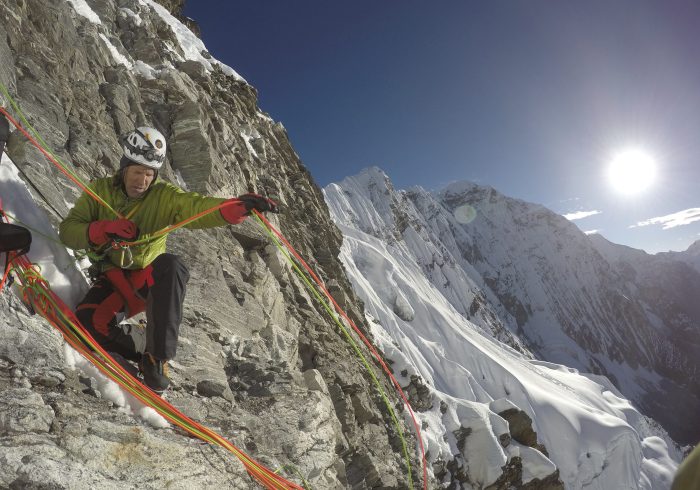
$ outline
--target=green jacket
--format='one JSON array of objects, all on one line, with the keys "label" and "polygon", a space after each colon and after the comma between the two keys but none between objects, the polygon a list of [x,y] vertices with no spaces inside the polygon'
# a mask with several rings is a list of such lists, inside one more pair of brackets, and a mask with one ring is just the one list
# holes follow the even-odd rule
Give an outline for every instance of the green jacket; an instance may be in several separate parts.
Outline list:
[{"label": "green jacket", "polygon": [[681,464],[678,469],[672,485],[672,490],[696,490],[700,489],[700,445],[697,445],[695,448]]},{"label": "green jacket", "polygon": [[[107,177],[93,181],[88,187],[107,202],[114,210],[127,217],[138,226],[140,233],[138,239],[143,239],[164,228],[224,202],[224,198],[206,197],[193,192],[186,192],[176,186],[160,180],[155,181],[141,198],[128,198],[118,177]],[[84,191],[67,216],[60,224],[59,235],[62,242],[71,249],[86,249],[97,250],[88,240],[88,228],[90,223],[97,220],[112,220],[118,217]],[[166,252],[167,234],[148,242],[130,247],[134,262],[127,269],[138,269],[145,268],[159,255]],[[185,225],[192,229],[217,227],[229,224],[217,210]],[[113,266],[120,267],[122,251],[110,249],[101,266],[103,271]]]}]

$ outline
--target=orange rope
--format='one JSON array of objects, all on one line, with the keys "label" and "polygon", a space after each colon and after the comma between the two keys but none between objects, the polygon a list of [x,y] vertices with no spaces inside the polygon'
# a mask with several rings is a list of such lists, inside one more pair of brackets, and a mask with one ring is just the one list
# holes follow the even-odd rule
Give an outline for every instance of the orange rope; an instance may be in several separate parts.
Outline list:
[{"label": "orange rope", "polygon": [[[272,490],[305,490],[301,486],[284,478],[251,458],[244,452],[218,434],[186,416],[168,402],[157,395],[124,370],[85,329],[74,314],[50,288],[49,284],[38,272],[35,265],[25,256],[17,256],[12,259],[19,272],[18,276],[23,287],[22,294],[24,301],[36,311],[61,333],[67,343],[80,353],[108,377],[145,404],[152,407],[163,417],[192,435],[208,442],[216,444],[232,453],[242,462],[248,473],[266,488]],[[11,268],[8,263],[4,276],[6,278]],[[6,220],[6,216],[0,207],[0,215]],[[60,321],[57,308],[64,320]],[[42,291],[41,295],[37,294],[36,289]]]},{"label": "orange rope", "polygon": [[[23,284],[28,286],[30,282],[35,286],[43,289],[46,296],[37,296],[31,287],[24,288],[24,300],[46,319],[49,323],[60,331],[66,341],[107,376],[119,384],[143,403],[156,409],[159,414],[192,435],[208,442],[212,442],[231,452],[240,459],[249,474],[261,483],[266,488],[274,490],[284,489],[295,490],[304,490],[298,484],[288,481],[265,466],[256,462],[241,450],[221,436],[183,414],[168,402],[151,391],[123,369],[91,336],[55,294],[49,289],[45,280],[36,274],[26,275],[27,270],[34,268],[25,256],[18,259],[18,266],[25,272]],[[58,306],[62,314],[80,330],[80,335],[84,337],[83,342],[72,332],[66,330],[58,319],[56,310],[52,303]]]}]

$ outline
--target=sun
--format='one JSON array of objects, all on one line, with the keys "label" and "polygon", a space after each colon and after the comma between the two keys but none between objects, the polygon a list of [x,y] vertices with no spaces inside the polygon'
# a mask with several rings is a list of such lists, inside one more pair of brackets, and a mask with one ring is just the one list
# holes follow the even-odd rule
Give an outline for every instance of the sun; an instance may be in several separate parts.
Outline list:
[{"label": "sun", "polygon": [[650,187],[654,182],[656,175],[656,163],[653,157],[648,153],[640,149],[634,148],[621,151],[614,156],[608,168],[608,178],[611,184],[619,193],[627,195],[632,195],[640,193]]}]

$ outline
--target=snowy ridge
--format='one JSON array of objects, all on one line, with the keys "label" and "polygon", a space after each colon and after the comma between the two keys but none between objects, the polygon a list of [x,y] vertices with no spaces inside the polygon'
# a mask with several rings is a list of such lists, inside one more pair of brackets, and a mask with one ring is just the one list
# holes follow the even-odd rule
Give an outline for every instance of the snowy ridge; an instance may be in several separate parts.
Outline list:
[{"label": "snowy ridge", "polygon": [[[436,232],[464,268],[475,268],[503,306],[517,318],[519,336],[541,359],[608,376],[626,397],[667,428],[673,437],[685,444],[695,442],[700,434],[700,425],[690,422],[700,407],[700,386],[692,374],[697,372],[700,349],[696,335],[700,312],[691,297],[700,293],[700,275],[676,261],[660,260],[640,251],[614,245],[601,248],[602,237],[587,236],[569,221],[539,205],[508,198],[491,189],[459,182],[434,195],[441,205],[443,219],[451,222],[457,233],[448,233],[438,227],[434,219],[426,219],[426,225]],[[465,207],[473,209],[473,218],[468,222],[458,222],[459,210]]]},{"label": "snowy ridge", "polygon": [[[238,73],[229,66],[210,56],[203,42],[164,7],[152,0],[139,0],[140,5],[155,12],[161,20],[167,24],[176,38],[178,46],[170,49],[173,59],[179,61],[191,60],[202,64],[207,72],[212,72],[215,64],[227,75],[239,81],[246,82]],[[118,39],[109,39],[105,33],[100,33],[100,37],[107,47],[116,63],[123,65],[128,69],[135,71],[148,79],[155,78],[159,72],[159,67],[154,67],[141,60],[134,60]],[[85,0],[66,0],[78,14],[97,26],[104,28],[103,23],[99,16],[89,5]],[[144,21],[139,14],[128,8],[120,8],[120,14],[132,20],[135,26],[141,26]],[[171,63],[168,68],[173,68]]]},{"label": "snowy ridge", "polygon": [[[406,193],[396,192],[387,177],[377,168],[371,168],[365,173],[345,179],[340,185],[330,184],[325,193],[339,196],[335,201],[335,222],[341,222],[374,236],[400,249],[421,267],[422,271],[458,311],[485,331],[520,351],[527,350],[511,333],[515,328],[515,319],[503,308],[491,308],[499,301],[484,286],[483,280],[474,269],[461,267],[457,260],[442,242],[436,241],[423,224],[421,214],[432,210],[421,209],[420,204],[408,199]],[[398,303],[405,303],[398,291],[392,294],[395,299],[394,308],[403,309]],[[438,203],[431,203],[427,207],[434,208]],[[438,225],[446,225],[441,220]]]},{"label": "snowy ridge", "polygon": [[[551,475],[555,467],[567,489],[664,489],[669,487],[680,454],[664,431],[637,411],[604,376],[586,375],[559,364],[534,360],[526,349],[516,350],[496,338],[497,329],[480,317],[481,326],[469,320],[430,273],[426,275],[425,250],[438,251],[437,242],[444,244],[439,259],[461,261],[466,254],[448,253],[449,244],[428,233],[429,226],[439,226],[443,232],[458,228],[448,220],[442,206],[423,191],[395,192],[386,175],[376,168],[323,189],[334,220],[345,236],[341,257],[359,296],[365,303],[372,333],[406,386],[417,373],[430,390],[429,404],[418,415],[426,428],[423,435],[433,468],[454,460],[467,475],[472,486],[462,480],[464,488],[481,488],[495,482],[515,455],[523,460],[523,482]],[[549,457],[537,448],[514,443],[503,446],[509,425],[499,414],[512,404],[531,418],[538,442],[547,448]],[[451,296],[458,296],[457,287],[465,287],[461,295],[475,296],[480,285],[475,268],[465,268]],[[517,347],[519,343],[510,330],[518,331],[512,316],[506,318],[505,337]],[[426,197],[413,207],[406,194]],[[488,202],[496,194],[482,188]],[[461,183],[460,192],[477,190]],[[493,258],[482,254],[477,259],[485,263]],[[504,305],[489,310],[491,314],[498,315]],[[420,219],[420,208],[433,219]],[[505,253],[492,267],[497,268],[505,259]],[[444,270],[444,262],[431,270]],[[443,483],[448,484],[451,478],[445,473]],[[482,298],[495,298],[484,291]],[[452,467],[453,479],[459,472]],[[498,258],[498,243],[493,245]]]}]

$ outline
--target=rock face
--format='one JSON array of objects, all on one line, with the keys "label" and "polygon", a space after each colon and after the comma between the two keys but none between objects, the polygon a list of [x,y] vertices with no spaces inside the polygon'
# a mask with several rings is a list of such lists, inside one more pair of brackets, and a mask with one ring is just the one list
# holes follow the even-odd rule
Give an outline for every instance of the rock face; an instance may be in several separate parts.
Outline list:
[{"label": "rock face", "polygon": [[[283,211],[271,220],[326,281],[358,325],[364,313],[337,258],[343,237],[331,221],[322,195],[291,146],[284,128],[258,109],[255,89],[228,68],[212,59],[194,35],[167,13],[179,14],[182,1],[133,0],[0,0],[0,79],[48,146],[85,181],[114,173],[120,158],[119,135],[140,124],[158,127],[169,139],[169,154],[160,176],[190,190],[218,196],[236,196],[250,190],[276,197]],[[172,365],[173,386],[168,400],[191,417],[214,428],[253,457],[293,480],[301,474],[313,488],[406,488],[408,475],[391,417],[354,352],[262,230],[251,220],[243,225],[203,231],[178,231],[169,239],[169,251],[181,256],[191,272],[178,353]],[[0,303],[0,487],[19,488],[252,488],[256,487],[236,458],[171,428],[157,428],[113,405],[92,373],[72,368],[59,334],[37,316],[30,316],[14,294],[3,292]],[[7,152],[55,226],[80,193],[17,132],[12,133]],[[413,481],[419,481],[420,463],[412,450]],[[416,447],[409,435],[408,448]]]}]

